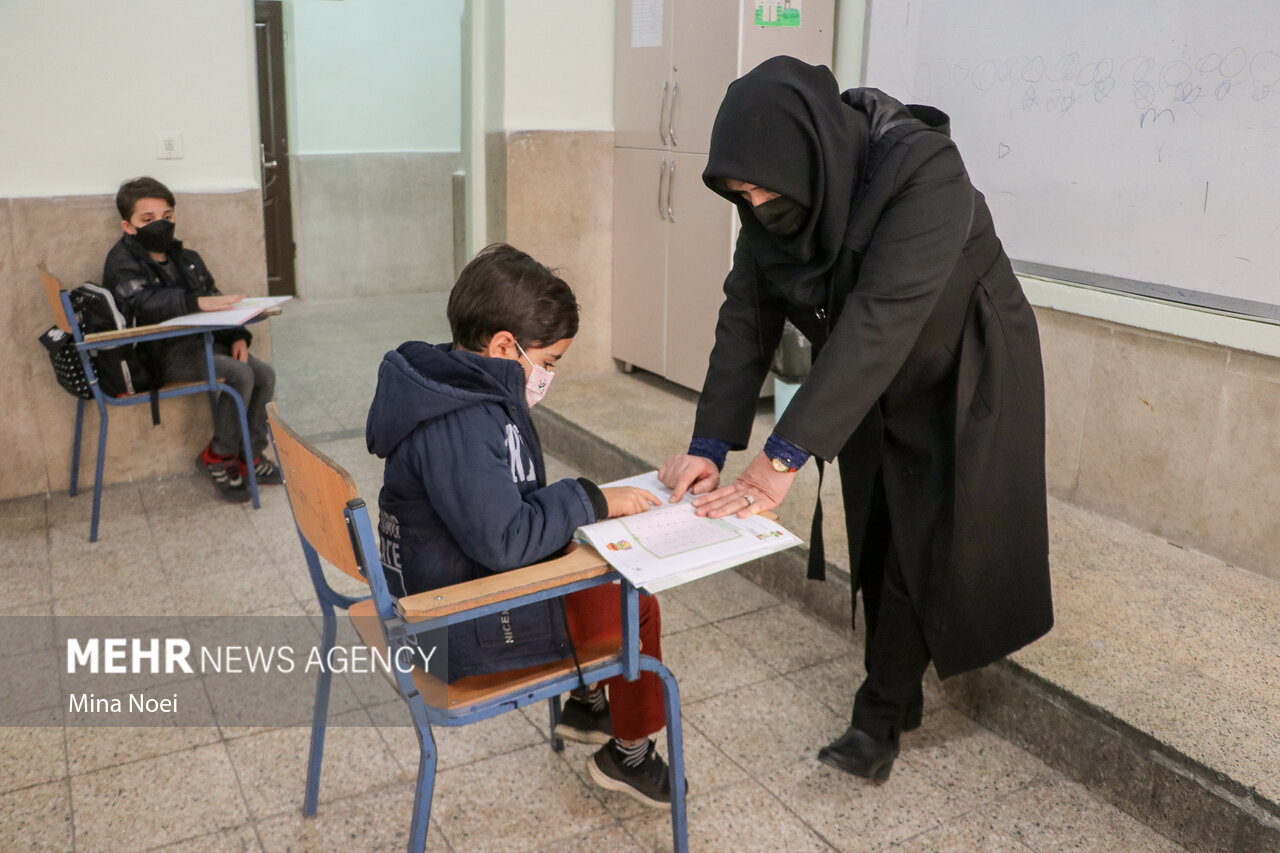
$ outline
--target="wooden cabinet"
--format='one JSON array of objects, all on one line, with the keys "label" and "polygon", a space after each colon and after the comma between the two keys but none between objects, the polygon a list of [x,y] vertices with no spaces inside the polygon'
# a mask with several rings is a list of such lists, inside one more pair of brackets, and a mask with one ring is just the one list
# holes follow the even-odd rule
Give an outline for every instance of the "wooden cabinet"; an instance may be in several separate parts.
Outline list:
[{"label": "wooden cabinet", "polygon": [[612,351],[615,358],[661,375],[666,374],[666,287],[668,223],[665,213],[665,195],[668,155],[665,151],[628,148],[614,148],[613,226],[614,231],[612,301]]},{"label": "wooden cabinet", "polygon": [[700,391],[711,349],[724,278],[730,267],[737,224],[735,208],[701,183],[714,119],[729,82],[771,56],[786,53],[816,64],[830,64],[833,35],[834,0],[803,0],[800,28],[757,27],[755,0],[618,0],[616,20],[613,304],[613,357]]}]

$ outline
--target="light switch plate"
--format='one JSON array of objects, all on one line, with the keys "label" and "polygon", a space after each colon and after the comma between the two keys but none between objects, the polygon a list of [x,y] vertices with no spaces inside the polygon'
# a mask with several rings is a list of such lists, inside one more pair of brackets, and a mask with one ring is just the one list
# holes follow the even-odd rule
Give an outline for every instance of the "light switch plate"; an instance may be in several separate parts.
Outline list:
[{"label": "light switch plate", "polygon": [[159,131],[156,138],[157,144],[157,159],[183,159],[183,139],[180,131]]}]

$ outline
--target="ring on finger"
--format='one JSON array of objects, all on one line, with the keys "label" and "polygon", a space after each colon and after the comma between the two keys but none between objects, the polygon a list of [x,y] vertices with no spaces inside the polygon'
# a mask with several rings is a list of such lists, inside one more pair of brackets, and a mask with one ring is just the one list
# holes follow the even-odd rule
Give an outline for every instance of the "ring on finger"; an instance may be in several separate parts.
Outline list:
[{"label": "ring on finger", "polygon": [[743,497],[749,507],[753,505],[756,499],[752,495],[748,494],[744,494]]}]

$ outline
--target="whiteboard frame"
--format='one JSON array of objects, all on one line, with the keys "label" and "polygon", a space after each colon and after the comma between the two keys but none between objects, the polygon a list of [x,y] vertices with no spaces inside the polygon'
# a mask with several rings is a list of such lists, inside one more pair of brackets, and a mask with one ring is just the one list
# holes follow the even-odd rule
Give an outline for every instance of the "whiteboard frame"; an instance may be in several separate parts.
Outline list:
[{"label": "whiteboard frame", "polygon": [[1174,302],[1168,300],[1019,272],[1018,278],[1030,303],[1034,306],[1179,337],[1280,358],[1280,324],[1251,316],[1244,316],[1201,306]]},{"label": "whiteboard frame", "polygon": [[1280,324],[1280,305],[1260,302],[1154,283],[1127,279],[1110,275],[1057,267],[1032,261],[1011,260],[1015,272],[1048,280],[1081,285],[1100,290],[1124,293],[1246,319],[1252,319],[1271,324]]}]

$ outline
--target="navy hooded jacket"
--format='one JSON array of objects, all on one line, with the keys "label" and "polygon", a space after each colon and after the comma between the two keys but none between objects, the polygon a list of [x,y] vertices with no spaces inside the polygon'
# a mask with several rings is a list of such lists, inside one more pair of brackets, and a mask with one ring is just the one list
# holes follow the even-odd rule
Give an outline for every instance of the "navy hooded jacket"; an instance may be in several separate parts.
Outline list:
[{"label": "navy hooded jacket", "polygon": [[[547,486],[541,449],[524,395],[525,376],[520,363],[421,342],[407,342],[383,358],[365,435],[369,451],[386,460],[379,502],[382,557],[393,596],[425,591],[532,564],[548,558],[568,544],[575,529],[608,514],[603,495],[591,481],[565,479]],[[551,599],[449,627],[447,680],[530,666],[571,656],[560,599]]]}]

